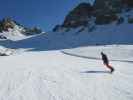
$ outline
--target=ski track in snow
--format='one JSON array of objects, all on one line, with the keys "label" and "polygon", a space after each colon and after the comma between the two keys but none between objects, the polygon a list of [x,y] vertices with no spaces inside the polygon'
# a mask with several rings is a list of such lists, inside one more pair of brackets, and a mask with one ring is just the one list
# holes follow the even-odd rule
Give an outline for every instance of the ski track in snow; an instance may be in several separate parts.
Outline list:
[{"label": "ski track in snow", "polygon": [[[14,55],[7,57],[0,57],[0,100],[133,100],[133,73],[132,75],[133,70],[132,63],[115,61],[111,61],[112,65],[115,67],[116,71],[112,74],[110,74],[106,68],[102,65],[102,61],[98,59],[85,59],[64,54],[60,51],[43,51],[41,52],[26,52],[22,54],[18,55]],[[82,49],[70,50],[65,50],[65,52],[78,53],[82,56],[82,52],[78,52],[85,48],[80,48]],[[95,48],[94,48],[92,53],[91,53],[95,58],[97,54]],[[112,48],[108,48],[111,50],[115,50],[113,46]],[[120,55],[119,58],[123,58]]]}]

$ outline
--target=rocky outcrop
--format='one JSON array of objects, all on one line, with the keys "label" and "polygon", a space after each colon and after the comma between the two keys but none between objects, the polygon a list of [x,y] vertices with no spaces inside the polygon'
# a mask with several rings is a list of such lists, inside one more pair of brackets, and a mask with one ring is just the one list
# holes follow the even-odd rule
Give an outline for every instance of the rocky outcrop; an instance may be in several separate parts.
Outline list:
[{"label": "rocky outcrop", "polygon": [[74,27],[74,28],[82,25],[86,25],[87,24],[89,19],[90,19],[91,16],[93,11],[93,7],[88,3],[82,3],[80,4],[75,8],[71,11],[70,12],[66,17],[64,22],[62,26],[67,27]]},{"label": "rocky outcrop", "polygon": [[55,32],[61,29],[59,28],[63,28],[62,27],[61,25],[57,25],[53,28],[53,32]]},{"label": "rocky outcrop", "polygon": [[110,10],[112,11],[112,10],[117,13],[120,12],[122,6],[121,1],[122,0],[95,0],[94,5],[93,5],[96,11],[97,10],[101,10],[107,12]]},{"label": "rocky outcrop", "polygon": [[96,22],[95,20],[96,24],[101,24],[99,25],[104,24],[109,24],[113,22],[114,21],[116,21],[120,18],[116,15],[122,11],[122,7],[121,0],[96,0],[94,4],[94,8],[95,10],[94,15],[96,18]]},{"label": "rocky outcrop", "polygon": [[16,21],[14,21],[10,18],[5,18],[1,21],[0,22],[0,32],[4,31],[8,31],[9,28],[14,28],[15,24],[16,26],[15,22]]},{"label": "rocky outcrop", "polygon": [[133,0],[122,0],[122,4],[126,6],[127,7],[132,8],[133,6]]},{"label": "rocky outcrop", "polygon": [[25,28],[25,31],[23,33],[26,35],[30,35],[39,34],[43,31],[41,29],[37,27],[32,27],[34,28]]},{"label": "rocky outcrop", "polygon": [[94,4],[92,5],[91,5],[88,3],[82,3],[80,4],[71,11],[68,14],[65,18],[65,19],[62,25],[56,25],[56,27],[52,30],[55,31],[60,30],[62,28],[76,28],[82,26],[92,26],[90,25],[92,22],[92,18],[96,26],[97,25],[101,25],[110,24],[114,22],[116,22],[116,24],[120,24],[124,22],[124,18],[121,16],[119,16],[122,12],[126,7],[126,10],[130,8],[133,8],[133,1],[131,0],[95,0]]},{"label": "rocky outcrop", "polygon": [[[32,35],[41,33],[43,31],[41,29],[37,27],[29,28],[26,27],[20,24],[11,18],[9,17],[5,18],[4,19],[0,21],[0,33],[2,33],[4,31],[9,31],[7,30],[12,29],[16,30],[25,35]],[[0,35],[0,39],[4,39],[3,38],[5,39],[6,38],[2,35]]]}]

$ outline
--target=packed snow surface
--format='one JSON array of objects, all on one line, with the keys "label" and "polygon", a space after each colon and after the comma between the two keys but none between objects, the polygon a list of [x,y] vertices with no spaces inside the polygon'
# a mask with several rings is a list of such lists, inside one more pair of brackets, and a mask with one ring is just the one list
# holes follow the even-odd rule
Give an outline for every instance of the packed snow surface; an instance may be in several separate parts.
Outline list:
[{"label": "packed snow surface", "polygon": [[[0,100],[133,100],[133,84],[132,86],[133,80],[133,45],[109,45],[107,46],[95,46],[81,47],[73,49],[60,50],[46,51],[26,51],[23,53],[13,55],[4,57],[0,57]],[[110,60],[111,65],[115,68],[115,71],[112,75],[109,71],[102,63],[100,55],[101,51],[105,52],[108,56]]]}]

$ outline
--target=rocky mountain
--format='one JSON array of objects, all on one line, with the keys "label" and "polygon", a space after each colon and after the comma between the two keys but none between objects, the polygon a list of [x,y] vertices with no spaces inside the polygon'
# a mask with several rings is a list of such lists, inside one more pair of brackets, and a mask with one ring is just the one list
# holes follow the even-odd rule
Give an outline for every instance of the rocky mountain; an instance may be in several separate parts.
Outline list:
[{"label": "rocky mountain", "polygon": [[89,4],[85,3],[83,3],[79,4],[76,8],[73,9],[75,10],[73,10],[67,15],[65,20],[63,24],[64,27],[77,27],[81,25],[85,25],[89,22],[88,21],[91,17],[93,11],[93,7]]},{"label": "rocky mountain", "polygon": [[65,18],[64,23],[63,21],[62,25],[56,25],[53,31],[57,31],[62,30],[68,31],[69,29],[81,27],[87,27],[91,29],[92,29],[92,25],[93,23],[93,27],[97,25],[105,25],[115,23],[118,25],[118,24],[122,24],[126,19],[130,25],[133,21],[133,19],[132,14],[128,14],[127,16],[123,16],[123,14],[127,13],[133,9],[133,1],[131,0],[95,0],[94,4],[92,5],[91,5],[88,3],[82,3],[80,4],[71,11],[68,14]]},{"label": "rocky mountain", "polygon": [[69,13],[65,18],[65,19],[62,25],[56,25],[54,29],[52,30],[55,31],[56,31],[63,28],[75,28],[81,26],[81,25],[86,26],[87,25],[89,20],[90,20],[94,9],[93,8],[89,3],[82,3],[80,4],[71,11]]},{"label": "rocky mountain", "polygon": [[111,22],[118,21],[119,20],[119,16],[117,14],[122,12],[122,5],[120,0],[96,0],[94,4],[94,10],[95,8],[94,13],[95,14],[91,16],[94,16],[96,18],[95,23],[99,25],[108,24],[113,23]]},{"label": "rocky mountain", "polygon": [[126,6],[127,7],[132,8],[133,6],[133,0],[122,0],[122,4]]},{"label": "rocky mountain", "polygon": [[14,38],[19,39],[22,37],[28,36],[31,35],[38,34],[42,32],[41,29],[40,29],[36,27],[32,28],[28,28],[20,24],[11,18],[7,17],[9,18],[4,18],[4,19],[0,21],[0,39],[9,39],[14,40]]},{"label": "rocky mountain", "polygon": [[[132,31],[133,23],[133,8],[129,2],[117,0],[99,0],[102,2],[98,3],[100,1],[95,1],[94,5],[90,5],[89,3],[82,3],[80,4],[71,11],[70,11],[61,25],[57,25],[53,30],[51,33],[51,31],[44,34],[37,35],[29,38],[18,40],[20,41],[9,41],[11,40],[0,41],[0,45],[1,45],[8,48],[22,48],[26,49],[28,48],[32,48],[32,50],[55,50],[73,48],[82,47],[80,46],[97,45],[127,44],[133,45],[133,38],[132,40],[133,34],[133,29]],[[16,32],[11,32],[14,33]]]}]

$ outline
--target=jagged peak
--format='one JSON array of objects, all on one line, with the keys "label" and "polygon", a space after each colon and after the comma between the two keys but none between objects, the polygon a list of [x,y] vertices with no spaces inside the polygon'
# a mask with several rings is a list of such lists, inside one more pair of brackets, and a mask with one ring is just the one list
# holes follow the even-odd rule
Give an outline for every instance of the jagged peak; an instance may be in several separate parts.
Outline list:
[{"label": "jagged peak", "polygon": [[[124,12],[122,11],[127,11],[127,7],[129,10],[129,8],[133,8],[133,1],[129,0],[95,0],[95,1],[92,6],[90,3],[88,3],[84,2],[79,4],[67,14],[63,23],[61,24],[63,25],[56,25],[56,27],[52,30],[54,31],[58,31],[56,30],[63,28],[61,29],[68,28],[75,28],[83,26],[86,26],[91,22],[89,21],[93,22],[91,20],[95,18],[95,21],[93,20],[96,25],[101,25],[110,24],[114,22],[119,23],[119,24],[123,22],[124,20],[125,19],[120,16],[118,16]],[[88,27],[91,26],[90,24]]]},{"label": "jagged peak", "polygon": [[7,17],[3,18],[0,22],[0,39],[9,39],[13,38],[14,40],[14,37],[23,37],[31,35],[39,34],[43,31],[39,28],[37,27],[30,28],[26,27],[23,25],[14,20],[12,20],[14,19],[10,17]]}]

